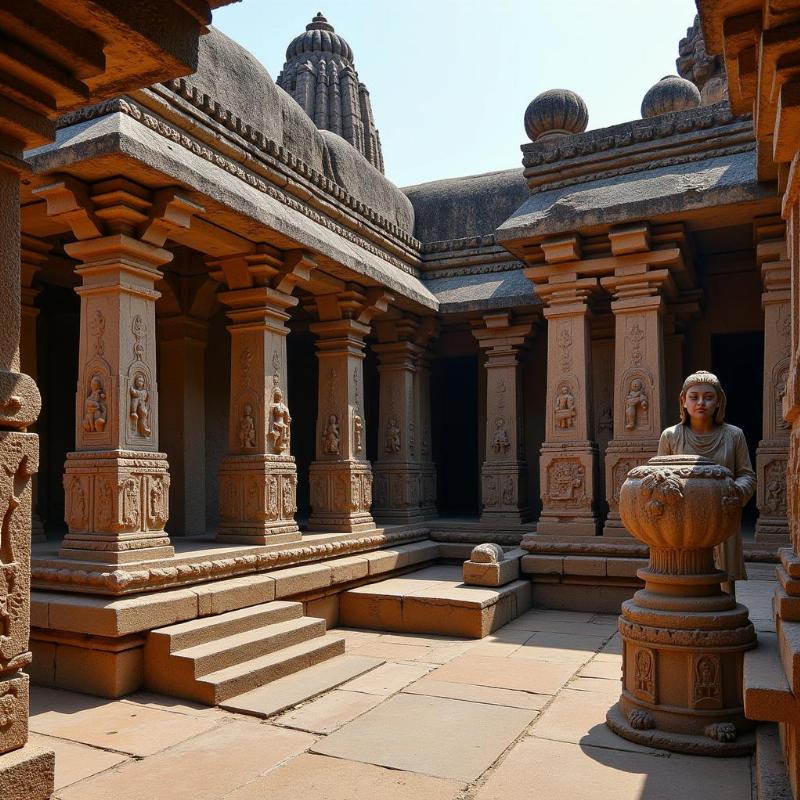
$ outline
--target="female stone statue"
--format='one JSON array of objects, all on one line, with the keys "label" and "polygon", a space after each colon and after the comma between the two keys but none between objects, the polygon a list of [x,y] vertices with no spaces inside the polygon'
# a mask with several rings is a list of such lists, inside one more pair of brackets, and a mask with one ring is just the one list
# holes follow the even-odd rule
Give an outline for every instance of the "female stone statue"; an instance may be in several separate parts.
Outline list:
[{"label": "female stone statue", "polygon": [[[755,491],[755,474],[752,468],[745,438],[741,429],[724,422],[726,397],[717,376],[705,371],[701,371],[686,377],[680,395],[680,422],[662,432],[657,455],[685,454],[701,456],[729,469],[734,477],[734,485],[743,507]],[[715,548],[715,561],[719,569],[728,573],[729,580],[723,584],[723,589],[733,595],[736,580],[743,580],[747,578],[743,555],[741,531],[737,533]]]},{"label": "female stone statue", "polygon": [[626,430],[634,430],[637,425],[637,418],[639,409],[647,410],[648,406],[648,400],[642,379],[635,379],[630,383],[630,388],[625,400],[625,426]]},{"label": "female stone statue", "polygon": [[279,386],[275,385],[273,391],[273,397],[270,409],[271,422],[269,435],[272,441],[274,450],[279,454],[289,451],[290,447],[291,423],[291,418],[288,407],[283,400],[283,392]]},{"label": "female stone statue", "polygon": [[149,405],[150,400],[144,377],[141,373],[137,373],[134,378],[133,385],[129,390],[130,398],[130,411],[129,415],[132,429],[141,437],[146,438],[151,435],[151,430],[149,424],[149,414],[150,410]]},{"label": "female stone statue", "polygon": [[330,414],[322,436],[323,448],[323,452],[327,454],[339,454],[340,450],[340,433],[338,419],[335,414]]},{"label": "female stone statue", "polygon": [[100,432],[104,431],[107,419],[106,402],[106,396],[100,376],[96,374],[90,379],[90,391],[84,403],[84,414],[83,427],[86,432]]}]

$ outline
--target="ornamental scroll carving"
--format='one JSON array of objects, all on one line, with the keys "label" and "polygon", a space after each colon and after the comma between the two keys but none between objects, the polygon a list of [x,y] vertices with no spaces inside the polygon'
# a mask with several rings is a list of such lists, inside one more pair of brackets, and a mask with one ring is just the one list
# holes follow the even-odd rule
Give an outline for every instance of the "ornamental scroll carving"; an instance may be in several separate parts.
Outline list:
[{"label": "ornamental scroll carving", "polygon": [[642,349],[642,345],[646,337],[646,334],[642,326],[644,320],[640,317],[635,317],[630,321],[630,326],[626,335],[626,340],[630,361],[635,366],[640,366],[644,360],[644,354]]}]

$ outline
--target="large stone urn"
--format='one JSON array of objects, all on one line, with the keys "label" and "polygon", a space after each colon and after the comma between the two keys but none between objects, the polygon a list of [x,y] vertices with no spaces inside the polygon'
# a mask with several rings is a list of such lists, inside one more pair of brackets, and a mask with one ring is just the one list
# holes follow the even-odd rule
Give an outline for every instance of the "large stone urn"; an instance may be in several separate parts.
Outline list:
[{"label": "large stone urn", "polygon": [[630,471],[620,491],[619,508],[623,523],[632,534],[650,546],[649,566],[637,573],[646,586],[623,604],[619,624],[623,642],[623,690],[619,701],[607,713],[607,723],[615,733],[632,741],[677,752],[707,755],[742,755],[753,750],[752,724],[744,716],[742,693],[743,653],[757,644],[747,610],[719,586],[728,577],[714,566],[713,547],[735,533],[740,525],[741,506],[730,471],[698,456],[679,455],[656,457]]}]

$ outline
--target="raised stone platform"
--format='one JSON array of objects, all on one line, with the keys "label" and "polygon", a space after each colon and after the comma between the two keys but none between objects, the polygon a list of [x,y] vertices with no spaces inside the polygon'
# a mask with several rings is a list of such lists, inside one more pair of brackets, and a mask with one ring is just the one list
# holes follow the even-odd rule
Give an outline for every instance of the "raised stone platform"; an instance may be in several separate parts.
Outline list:
[{"label": "raised stone platform", "polygon": [[344,592],[340,599],[340,624],[355,627],[399,632],[439,634],[482,638],[531,608],[531,587],[529,581],[517,580],[500,587],[486,587],[468,586],[462,583],[461,566],[434,566],[412,573],[363,586]]}]

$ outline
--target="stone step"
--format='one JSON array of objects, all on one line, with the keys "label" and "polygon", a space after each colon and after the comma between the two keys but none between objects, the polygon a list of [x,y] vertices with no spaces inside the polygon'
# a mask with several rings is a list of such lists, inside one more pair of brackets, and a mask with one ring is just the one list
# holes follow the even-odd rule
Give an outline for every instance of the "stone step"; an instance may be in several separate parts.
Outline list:
[{"label": "stone step", "polygon": [[482,638],[531,608],[531,585],[529,580],[517,580],[500,587],[479,587],[462,584],[462,566],[435,566],[349,590],[341,594],[339,623],[344,626],[401,632],[438,634]]},{"label": "stone step", "polygon": [[303,608],[301,603],[285,601],[272,601],[207,617],[203,617],[153,630],[148,634],[148,645],[152,641],[170,653],[214,641],[224,637],[263,627],[268,625],[302,617]]},{"label": "stone step", "polygon": [[185,665],[185,673],[197,678],[239,663],[259,657],[325,634],[326,628],[324,619],[305,617],[300,617],[224,637],[216,640],[177,651],[172,653],[171,668],[175,669]]},{"label": "stone step", "polygon": [[763,632],[758,635],[757,647],[745,653],[743,669],[743,689],[745,714],[749,719],[779,722],[797,722],[799,709],[791,690],[784,671],[776,634]]},{"label": "stone step", "polygon": [[220,707],[229,711],[267,718],[306,701],[337,687],[385,663],[383,659],[365,656],[347,655],[340,655],[301,671],[276,680],[258,688],[230,698],[220,703]]},{"label": "stone step", "polygon": [[212,705],[217,705],[228,699],[336,656],[345,653],[345,639],[332,634],[325,635],[206,675],[196,681],[188,688],[192,694],[182,696]]}]

